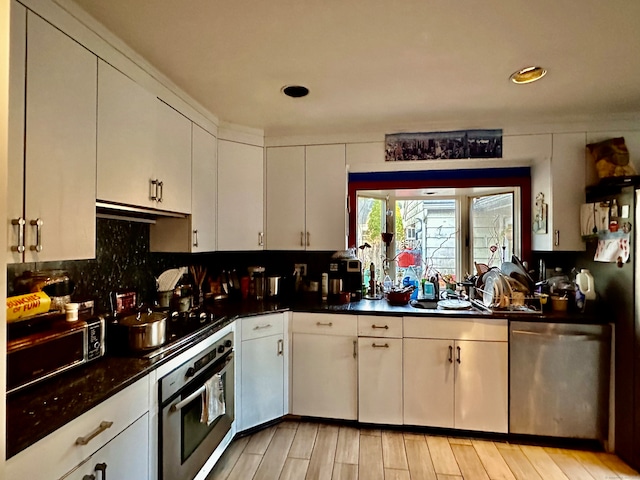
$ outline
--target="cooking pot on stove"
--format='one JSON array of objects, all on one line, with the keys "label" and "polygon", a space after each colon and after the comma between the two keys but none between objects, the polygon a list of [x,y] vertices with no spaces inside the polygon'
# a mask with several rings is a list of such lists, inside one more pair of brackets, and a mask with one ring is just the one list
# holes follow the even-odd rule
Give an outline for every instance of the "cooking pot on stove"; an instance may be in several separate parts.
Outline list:
[{"label": "cooking pot on stove", "polygon": [[167,312],[155,312],[149,311],[147,312],[141,312],[123,317],[118,322],[121,326],[127,330],[128,345],[131,350],[148,350],[162,346],[166,340]]}]

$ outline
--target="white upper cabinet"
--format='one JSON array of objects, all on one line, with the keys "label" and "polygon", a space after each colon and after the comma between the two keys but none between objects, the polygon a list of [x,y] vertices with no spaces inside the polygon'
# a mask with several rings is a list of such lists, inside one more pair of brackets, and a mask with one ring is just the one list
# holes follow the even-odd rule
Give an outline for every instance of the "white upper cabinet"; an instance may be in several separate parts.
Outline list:
[{"label": "white upper cabinet", "polygon": [[191,121],[164,102],[157,100],[156,104],[157,112],[157,124],[155,138],[155,148],[153,177],[157,181],[158,191],[156,208],[181,213],[191,213],[192,145]]},{"label": "white upper cabinet", "polygon": [[288,147],[267,148],[266,161],[266,177],[267,198],[266,204],[267,250],[304,250],[306,245],[305,204],[305,147],[301,146]]},{"label": "white upper cabinet", "polygon": [[[532,249],[539,251],[581,251],[585,249],[585,244],[582,240],[579,221],[580,217],[580,207],[585,201],[586,171],[586,133],[576,133],[552,134],[551,158],[536,162],[532,168],[532,214],[535,221],[536,203],[536,198],[539,193],[544,194],[544,201],[547,205],[547,219],[546,232],[532,232]],[[523,228],[532,228],[532,226],[523,226]]]},{"label": "white upper cabinet", "polygon": [[[95,257],[96,139],[96,109],[97,57],[35,14],[28,12],[26,18],[27,44],[26,50],[26,78],[25,91],[19,86],[14,96],[12,84],[11,106],[18,115],[11,119],[11,173],[23,171],[23,177],[10,179],[12,183],[24,183],[24,193],[10,200],[11,234],[9,248],[14,252],[10,261],[38,262],[90,258]],[[14,147],[16,141],[24,141],[24,159],[20,154],[22,148]],[[24,130],[13,123],[24,118]],[[22,110],[19,105],[19,92],[24,92]],[[12,62],[21,62],[20,58],[15,58],[12,50]],[[25,11],[18,8],[15,15],[23,15]],[[18,30],[13,37],[20,42]],[[19,42],[16,51],[24,50]],[[17,75],[12,77],[12,82],[17,80]],[[23,202],[24,211],[18,206]]]},{"label": "white upper cabinet", "polygon": [[342,250],[346,247],[347,183],[345,152],[345,145],[336,145],[310,146],[306,148],[306,215],[307,249],[316,250]]},{"label": "white upper cabinet", "polygon": [[218,140],[218,250],[225,251],[262,250],[264,245],[263,181],[264,177],[263,156],[263,148],[256,146],[225,140]]},{"label": "white upper cabinet", "polygon": [[153,165],[156,116],[156,97],[132,80],[100,59],[98,67],[98,140],[97,155],[98,163],[97,186],[97,199],[135,206],[154,207],[155,203],[150,198]]},{"label": "white upper cabinet", "polygon": [[192,124],[191,205],[191,215],[186,218],[174,218],[166,217],[158,218],[155,225],[151,225],[150,232],[150,250],[154,252],[177,252],[190,253],[211,252],[216,250],[216,209],[217,197],[216,193],[217,175],[217,138],[196,124]]},{"label": "white upper cabinet", "polygon": [[191,122],[186,118],[131,79],[101,60],[98,69],[98,161],[97,196],[99,200],[121,204],[184,213],[191,213]]},{"label": "white upper cabinet", "polygon": [[267,247],[271,250],[344,250],[346,243],[346,198],[347,184],[345,154],[345,144],[298,147],[275,147],[267,149]]}]

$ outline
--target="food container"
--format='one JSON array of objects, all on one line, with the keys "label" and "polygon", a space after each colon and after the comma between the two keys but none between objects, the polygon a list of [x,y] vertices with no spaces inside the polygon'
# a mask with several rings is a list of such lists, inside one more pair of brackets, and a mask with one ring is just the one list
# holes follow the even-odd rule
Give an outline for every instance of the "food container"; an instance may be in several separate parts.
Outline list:
[{"label": "food container", "polygon": [[568,308],[568,298],[566,297],[551,296],[551,301],[552,309],[553,311],[562,312],[566,312]]},{"label": "food container", "polygon": [[280,295],[281,285],[281,276],[269,276],[267,279],[267,296],[271,298],[275,298]]},{"label": "food container", "polygon": [[122,318],[118,323],[122,326],[127,329],[128,345],[131,350],[146,350],[156,348],[163,345],[166,340],[166,325],[167,317],[166,313],[160,312],[149,312],[145,313],[139,313]]},{"label": "food container", "polygon": [[159,307],[164,308],[168,308],[170,305],[173,295],[173,290],[168,290],[164,291],[159,291],[158,294],[158,303]]}]

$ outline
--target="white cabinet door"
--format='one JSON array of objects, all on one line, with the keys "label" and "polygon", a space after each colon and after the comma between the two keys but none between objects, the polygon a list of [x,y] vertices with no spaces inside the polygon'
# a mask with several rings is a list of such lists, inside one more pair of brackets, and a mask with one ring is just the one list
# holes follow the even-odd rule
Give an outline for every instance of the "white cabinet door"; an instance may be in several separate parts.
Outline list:
[{"label": "white cabinet door", "polygon": [[159,184],[159,193],[156,204],[156,208],[163,210],[188,214],[191,213],[191,154],[192,133],[190,120],[160,100],[156,100],[157,116],[153,177]]},{"label": "white cabinet door", "polygon": [[359,337],[358,342],[358,418],[359,422],[399,425],[403,424],[403,405],[402,396],[403,392],[402,363],[402,338],[387,338]]},{"label": "white cabinet door", "polygon": [[467,430],[471,430],[506,433],[508,428],[508,342],[463,341],[459,340],[455,342],[456,377],[455,382],[455,428]]},{"label": "white cabinet door", "polygon": [[292,348],[292,414],[352,420],[357,419],[357,338],[349,336],[336,336],[294,333]]},{"label": "white cabinet door", "polygon": [[6,197],[8,222],[6,248],[6,263],[18,263],[23,261],[23,252],[17,249],[24,246],[22,238],[22,226],[17,222],[24,222],[24,138],[25,96],[26,42],[26,25],[27,9],[15,1],[11,1],[11,27],[10,31],[9,74],[8,135],[8,177]]},{"label": "white cabinet door", "polygon": [[193,123],[192,180],[192,252],[210,252],[216,250],[216,221],[217,199],[216,191],[217,183],[217,138]]},{"label": "white cabinet door", "polygon": [[532,166],[532,205],[534,216],[536,197],[539,193],[543,193],[548,212],[547,217],[547,233],[532,233],[532,249],[540,251],[581,251],[585,249],[585,244],[582,240],[579,221],[580,217],[580,205],[585,202],[586,168],[585,149],[587,141],[585,133],[552,134],[551,158],[541,159]]},{"label": "white cabinet door", "polygon": [[225,251],[262,250],[264,246],[263,180],[264,176],[263,165],[263,149],[259,147],[225,140],[218,140],[218,250]]},{"label": "white cabinet door", "polygon": [[439,340],[404,338],[403,343],[404,367],[403,373],[404,403],[404,424],[450,428],[454,428],[454,388],[455,372],[453,360],[453,348],[454,342],[450,340]]},{"label": "white cabinet door", "polygon": [[[95,257],[96,143],[96,113],[97,57],[38,16],[29,12],[27,19],[28,42],[27,55],[25,158],[25,218],[27,222],[25,240],[25,261],[34,262],[91,258]],[[40,226],[32,225],[39,220]]]},{"label": "white cabinet door", "polygon": [[197,125],[192,123],[191,209],[192,215],[187,218],[174,218],[166,217],[158,218],[155,224],[150,226],[150,252],[179,252],[190,253],[211,252],[216,250],[216,211],[217,197],[216,193],[217,175],[217,138]]},{"label": "white cabinet door", "polygon": [[275,147],[266,149],[266,187],[267,191],[266,206],[266,245],[269,250],[304,250],[306,245],[305,226],[305,147]]},{"label": "white cabinet door", "polygon": [[347,188],[347,181],[345,151],[345,144],[332,145],[312,146],[306,147],[306,214],[307,250],[344,250],[347,242],[346,238],[347,232],[346,224],[347,212],[346,206]]},{"label": "white cabinet door", "polygon": [[155,203],[151,198],[151,183],[154,163],[158,101],[156,97],[125,75],[101,60],[98,63],[98,119],[97,170],[97,198],[101,200],[150,208],[155,207]]},{"label": "white cabinet door", "polygon": [[242,424],[237,430],[241,431],[283,416],[284,412],[284,338],[281,334],[247,340],[242,342],[241,375],[241,393]]},{"label": "white cabinet door", "polygon": [[98,479],[111,478],[121,480],[137,480],[149,478],[149,464],[148,460],[149,454],[149,444],[148,440],[149,430],[149,414],[146,413],[109,442],[97,451],[80,467],[64,478],[68,480],[81,480],[86,479],[85,475]]}]

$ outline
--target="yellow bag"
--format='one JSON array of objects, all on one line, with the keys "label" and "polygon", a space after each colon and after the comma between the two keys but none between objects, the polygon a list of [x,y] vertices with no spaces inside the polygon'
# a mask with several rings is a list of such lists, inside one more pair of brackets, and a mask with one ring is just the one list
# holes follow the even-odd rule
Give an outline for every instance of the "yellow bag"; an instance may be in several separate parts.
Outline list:
[{"label": "yellow bag", "polygon": [[36,292],[17,296],[8,297],[6,302],[7,308],[7,312],[6,314],[8,323],[22,318],[34,316],[34,315],[48,312],[51,304],[51,300],[49,296],[43,292]]}]

